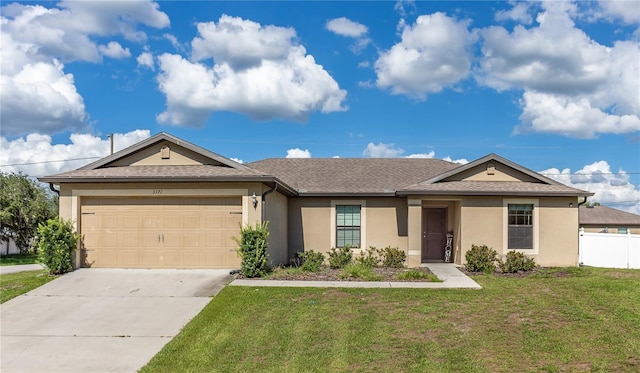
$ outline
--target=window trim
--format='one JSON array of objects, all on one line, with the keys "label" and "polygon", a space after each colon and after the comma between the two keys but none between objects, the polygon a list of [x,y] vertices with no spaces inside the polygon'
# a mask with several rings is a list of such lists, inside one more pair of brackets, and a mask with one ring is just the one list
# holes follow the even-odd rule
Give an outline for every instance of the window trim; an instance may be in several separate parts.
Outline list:
[{"label": "window trim", "polygon": [[359,205],[361,209],[360,212],[360,248],[367,248],[366,243],[366,200],[331,200],[331,206],[330,210],[331,218],[331,246],[332,248],[336,247],[337,241],[337,221],[336,206],[341,205]]},{"label": "window trim", "polygon": [[[503,199],[503,255],[513,250],[524,253],[524,254],[533,255],[539,254],[539,199]],[[509,241],[508,242],[509,234],[509,204],[526,204],[533,205],[532,218],[533,231],[532,233],[533,249],[514,249],[510,250],[508,247]]]}]

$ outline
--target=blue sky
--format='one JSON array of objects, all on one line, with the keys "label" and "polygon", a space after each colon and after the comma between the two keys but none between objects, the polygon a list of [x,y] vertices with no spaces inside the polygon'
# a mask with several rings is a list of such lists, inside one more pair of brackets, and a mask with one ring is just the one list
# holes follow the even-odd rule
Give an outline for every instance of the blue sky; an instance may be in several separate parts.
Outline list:
[{"label": "blue sky", "polygon": [[493,152],[570,185],[597,193],[594,200],[640,214],[640,1],[576,2],[327,2],[62,2],[4,2],[2,8],[2,70],[0,146],[0,169],[40,176],[76,168],[108,153],[107,135],[114,132],[117,150],[163,130],[227,157],[248,162],[269,157],[436,157],[466,162]]}]

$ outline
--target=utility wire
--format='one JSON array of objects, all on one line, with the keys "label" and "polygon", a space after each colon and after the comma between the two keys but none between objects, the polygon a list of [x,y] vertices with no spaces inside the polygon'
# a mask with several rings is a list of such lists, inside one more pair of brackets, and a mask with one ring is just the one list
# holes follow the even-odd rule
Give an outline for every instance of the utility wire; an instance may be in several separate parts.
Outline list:
[{"label": "utility wire", "polygon": [[33,162],[24,163],[10,164],[0,165],[0,167],[20,166],[27,165],[45,164],[48,163],[65,162],[70,161],[85,160],[102,158],[98,156],[95,157],[73,158],[72,159],[56,160],[43,161]]}]

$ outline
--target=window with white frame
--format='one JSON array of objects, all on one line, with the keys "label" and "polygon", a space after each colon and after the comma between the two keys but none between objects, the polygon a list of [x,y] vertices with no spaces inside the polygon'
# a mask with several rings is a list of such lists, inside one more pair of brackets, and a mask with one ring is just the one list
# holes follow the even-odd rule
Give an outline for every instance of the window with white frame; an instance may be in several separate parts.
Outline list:
[{"label": "window with white frame", "polygon": [[335,205],[336,217],[336,247],[343,247],[348,245],[352,247],[358,247],[361,243],[361,205]]},{"label": "window with white frame", "polygon": [[533,226],[534,221],[533,216],[534,204],[508,204],[508,250],[534,249],[533,238],[534,233]]}]

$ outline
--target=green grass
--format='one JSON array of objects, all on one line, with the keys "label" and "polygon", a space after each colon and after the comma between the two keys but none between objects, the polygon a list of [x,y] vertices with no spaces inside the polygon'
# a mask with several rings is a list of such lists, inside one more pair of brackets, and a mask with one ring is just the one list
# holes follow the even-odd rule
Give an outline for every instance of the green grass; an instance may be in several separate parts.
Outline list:
[{"label": "green grass", "polygon": [[404,271],[397,276],[399,280],[427,280],[430,282],[443,282],[438,277],[429,272],[423,270],[415,269],[409,269]]},{"label": "green grass", "polygon": [[475,276],[484,289],[348,289],[227,287],[143,368],[142,372],[372,372],[573,372],[598,371],[639,372],[640,363],[640,270],[624,270],[577,268],[543,272],[531,277]]},{"label": "green grass", "polygon": [[0,256],[0,266],[14,265],[31,264],[38,264],[38,254],[9,254],[7,255]]},{"label": "green grass", "polygon": [[3,303],[18,296],[36,288],[54,279],[56,277],[47,275],[46,270],[41,270],[37,271],[30,271],[7,274],[0,275],[0,303]]}]

